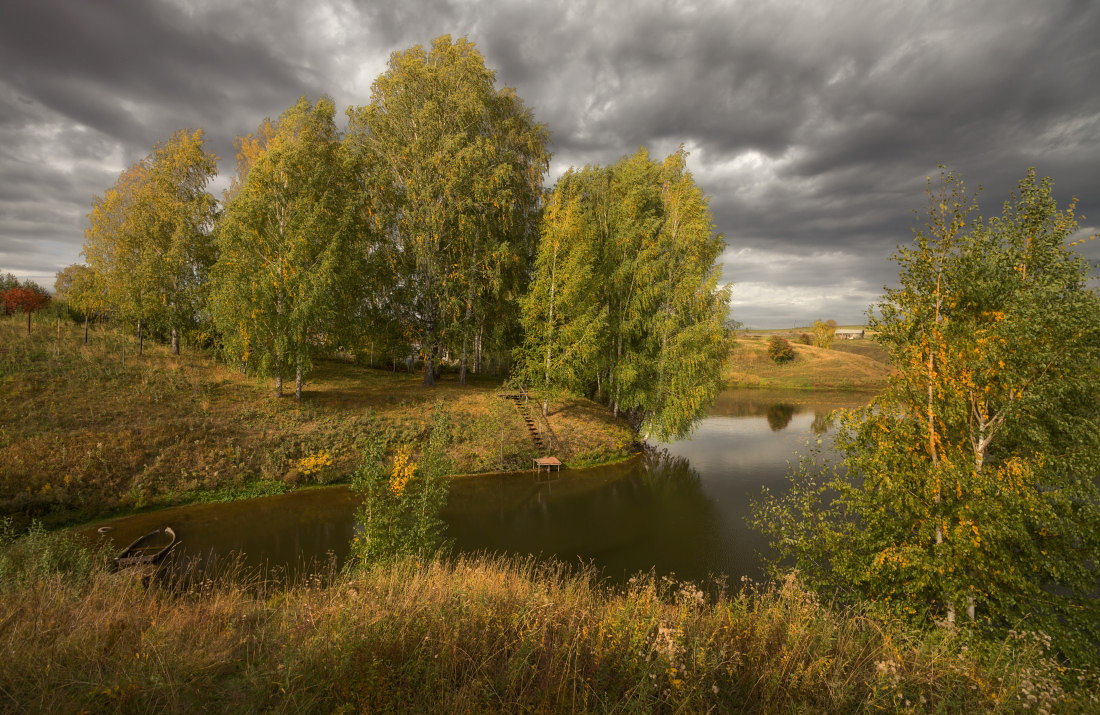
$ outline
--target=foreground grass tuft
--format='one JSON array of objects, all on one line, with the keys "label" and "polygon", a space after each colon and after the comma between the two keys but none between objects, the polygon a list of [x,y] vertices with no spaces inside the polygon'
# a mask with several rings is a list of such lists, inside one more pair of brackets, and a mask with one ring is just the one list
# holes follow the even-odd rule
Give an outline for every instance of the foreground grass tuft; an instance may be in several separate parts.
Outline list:
[{"label": "foreground grass tuft", "polygon": [[236,711],[279,710],[328,712],[356,710],[505,711],[865,711],[1088,710],[1098,703],[1087,685],[1065,690],[1066,677],[1047,656],[1041,641],[1026,636],[993,645],[970,640],[963,631],[918,632],[859,611],[834,611],[803,590],[793,576],[775,587],[748,586],[739,592],[641,575],[620,589],[598,582],[592,573],[523,559],[461,558],[418,564],[411,560],[352,574],[323,570],[288,586],[234,571],[194,581],[143,584],[140,574],[107,572],[104,558],[55,535],[38,532],[4,546],[0,561],[0,697],[8,708],[44,711],[121,710],[181,712],[205,708]]}]

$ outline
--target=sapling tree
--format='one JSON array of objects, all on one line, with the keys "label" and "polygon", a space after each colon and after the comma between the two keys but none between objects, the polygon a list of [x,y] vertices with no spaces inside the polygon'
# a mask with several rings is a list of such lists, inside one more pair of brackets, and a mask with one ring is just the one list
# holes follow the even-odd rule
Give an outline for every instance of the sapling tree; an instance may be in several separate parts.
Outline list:
[{"label": "sapling tree", "polygon": [[413,444],[396,445],[391,452],[389,442],[376,431],[366,445],[361,466],[353,477],[352,486],[362,497],[362,504],[356,514],[356,535],[352,540],[351,563],[370,566],[405,556],[414,556],[423,561],[437,553],[444,545],[443,535],[446,525],[439,516],[447,501],[448,487],[444,478],[452,471],[447,449],[451,439],[451,426],[449,416],[441,405],[437,405],[433,413],[428,439],[422,445],[418,458]]},{"label": "sapling tree", "polygon": [[57,272],[55,283],[55,296],[58,301],[64,302],[72,313],[82,318],[84,325],[84,343],[88,344],[88,329],[91,316],[100,311],[103,306],[102,295],[96,288],[96,282],[94,273],[88,266],[81,264],[71,264]]},{"label": "sapling tree", "polygon": [[814,321],[811,327],[812,339],[813,346],[829,349],[834,341],[837,324],[834,320],[823,321],[819,319]]}]

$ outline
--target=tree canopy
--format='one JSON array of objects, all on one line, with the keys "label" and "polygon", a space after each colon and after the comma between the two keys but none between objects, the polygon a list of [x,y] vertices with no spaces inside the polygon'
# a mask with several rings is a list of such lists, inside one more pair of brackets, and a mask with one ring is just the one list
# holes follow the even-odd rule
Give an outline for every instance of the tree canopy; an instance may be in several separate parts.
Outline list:
[{"label": "tree canopy", "polygon": [[93,200],[83,251],[109,310],[126,322],[169,329],[173,334],[198,322],[207,272],[214,258],[210,236],[216,216],[216,200],[205,188],[216,172],[216,157],[205,150],[203,131],[180,130],[154,148],[151,154],[122,172],[115,185]]},{"label": "tree canopy", "polygon": [[370,104],[350,110],[349,140],[375,167],[370,215],[379,231],[389,237],[395,281],[392,295],[407,306],[403,314],[407,334],[420,344],[425,363],[424,384],[434,384],[434,370],[442,348],[449,344],[460,354],[464,379],[468,352],[476,334],[485,335],[487,324],[510,313],[506,310],[491,310],[517,298],[534,246],[534,221],[548,160],[546,128],[537,122],[512,89],[496,89],[494,76],[471,41],[441,36],[427,50],[419,46],[392,55],[387,69],[373,84]]},{"label": "tree canopy", "polygon": [[238,190],[228,201],[217,233],[218,261],[214,270],[212,310],[227,357],[253,366],[261,374],[275,376],[277,394],[281,394],[284,375],[289,368],[295,374],[295,395],[300,400],[303,376],[310,370],[312,357],[336,333],[339,315],[351,304],[348,282],[369,279],[356,273],[355,250],[364,250],[359,194],[355,189],[356,161],[345,149],[334,122],[333,100],[323,97],[314,104],[304,97],[284,112],[275,125],[265,120],[259,131],[265,134],[265,146],[241,167],[247,174],[234,180]]},{"label": "tree canopy", "polygon": [[710,405],[721,386],[721,372],[731,345],[726,325],[729,290],[718,286],[720,271],[715,262],[725,246],[722,236],[716,233],[706,200],[686,168],[686,153],[681,149],[658,164],[644,149],[608,168],[595,167],[565,174],[548,198],[543,218],[539,252],[531,291],[523,302],[525,337],[520,353],[522,373],[531,384],[582,392],[605,400],[615,411],[630,414],[646,435],[664,438],[685,434]]},{"label": "tree canopy", "polygon": [[292,371],[297,395],[316,355],[327,350],[411,362],[411,350],[420,350],[426,384],[433,385],[441,362],[457,363],[460,383],[490,355],[502,366],[518,359],[517,373],[544,390],[544,411],[552,395],[568,392],[593,396],[633,419],[647,435],[665,438],[686,433],[716,395],[729,344],[728,290],[718,285],[722,238],[714,229],[708,203],[686,167],[686,151],[655,162],[644,149],[610,167],[571,170],[544,196],[542,184],[549,163],[549,133],[510,87],[501,88],[472,41],[441,36],[430,45],[396,52],[373,84],[369,104],[350,108],[347,136],[337,130],[332,99],[300,100],[275,121],[268,119],[236,142],[236,170],[218,211],[204,188],[213,171],[213,157],[202,150],[202,132],[179,132],[125,172],[93,207],[84,250],[96,290],[80,292],[126,321],[160,328],[206,320],[225,359],[258,376],[274,378],[277,395]]}]

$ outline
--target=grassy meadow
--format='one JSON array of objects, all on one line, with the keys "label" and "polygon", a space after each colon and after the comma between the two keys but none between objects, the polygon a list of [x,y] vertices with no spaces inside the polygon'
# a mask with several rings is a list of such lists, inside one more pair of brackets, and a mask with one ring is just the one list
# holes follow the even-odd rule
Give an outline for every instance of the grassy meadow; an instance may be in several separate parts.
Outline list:
[{"label": "grassy meadow", "polygon": [[[726,377],[729,387],[749,387],[775,389],[879,391],[884,387],[890,373],[887,352],[872,340],[836,340],[829,349],[798,343],[799,330],[743,333],[737,336]],[[794,360],[784,364],[775,364],[767,354],[767,341],[776,334],[789,340],[795,352]]]},{"label": "grassy meadow", "polygon": [[[307,381],[301,404],[291,396],[275,399],[270,387],[216,362],[207,353],[186,348],[178,357],[149,339],[139,359],[135,338],[94,328],[86,347],[81,326],[62,324],[60,348],[54,323],[39,321],[28,339],[25,323],[0,319],[0,516],[11,515],[23,524],[33,517],[49,524],[61,524],[117,512],[199,500],[274,493],[297,487],[345,480],[358,464],[365,437],[381,431],[395,442],[421,442],[435,403],[443,401],[450,415],[454,440],[450,455],[459,474],[529,468],[536,452],[513,403],[499,398],[500,380],[473,374],[464,388],[448,373],[436,388],[423,388],[419,375],[333,361],[320,363]],[[554,451],[567,465],[582,466],[620,459],[635,450],[635,438],[627,424],[588,400],[574,399],[555,402],[547,425]]]}]

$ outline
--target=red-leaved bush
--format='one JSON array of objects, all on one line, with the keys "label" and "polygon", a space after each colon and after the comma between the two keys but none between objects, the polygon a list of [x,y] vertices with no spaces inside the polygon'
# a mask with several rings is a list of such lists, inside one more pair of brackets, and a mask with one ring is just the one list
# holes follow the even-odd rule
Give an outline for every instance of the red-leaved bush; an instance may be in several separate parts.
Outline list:
[{"label": "red-leaved bush", "polygon": [[4,314],[9,315],[16,312],[25,313],[37,312],[48,304],[50,299],[47,294],[25,287],[20,286],[0,292],[0,303],[3,307]]}]

